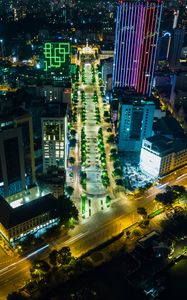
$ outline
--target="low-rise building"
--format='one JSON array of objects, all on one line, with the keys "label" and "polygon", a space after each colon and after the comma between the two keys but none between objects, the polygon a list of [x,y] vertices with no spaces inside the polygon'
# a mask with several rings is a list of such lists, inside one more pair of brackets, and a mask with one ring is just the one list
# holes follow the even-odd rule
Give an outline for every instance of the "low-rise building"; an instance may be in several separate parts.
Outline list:
[{"label": "low-rise building", "polygon": [[143,140],[140,158],[140,167],[143,172],[154,178],[160,177],[165,175],[178,168],[184,166],[187,162],[187,139],[176,139],[176,140],[168,138],[167,136],[156,135]]},{"label": "low-rise building", "polygon": [[2,197],[0,197],[0,234],[10,242],[12,242],[27,235],[27,234],[36,232],[40,229],[45,227],[58,221],[58,201],[51,193],[42,197],[27,203],[13,209],[6,200]]}]

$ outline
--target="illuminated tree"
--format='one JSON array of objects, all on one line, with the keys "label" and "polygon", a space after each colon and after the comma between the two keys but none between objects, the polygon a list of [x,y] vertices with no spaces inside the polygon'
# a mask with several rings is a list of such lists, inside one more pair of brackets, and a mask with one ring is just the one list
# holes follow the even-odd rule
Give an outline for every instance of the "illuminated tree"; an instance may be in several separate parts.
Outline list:
[{"label": "illuminated tree", "polygon": [[60,218],[62,223],[66,223],[72,218],[76,220],[77,222],[78,218],[78,214],[79,214],[77,209],[73,202],[70,198],[62,196],[61,195],[58,199],[58,214],[60,214]]},{"label": "illuminated tree", "polygon": [[156,195],[155,200],[158,202],[162,203],[164,205],[169,205],[173,204],[174,199],[173,198],[173,194],[171,192],[167,192],[165,193],[160,193]]},{"label": "illuminated tree", "polygon": [[121,186],[123,186],[123,180],[121,179],[117,179],[115,180],[116,184],[116,185]]},{"label": "illuminated tree", "polygon": [[75,136],[77,132],[76,131],[75,129],[71,129],[70,134],[73,136]]},{"label": "illuminated tree", "polygon": [[34,278],[41,278],[43,277],[49,272],[50,268],[49,264],[46,261],[42,260],[36,260],[32,263],[32,267],[30,268],[31,276]]},{"label": "illuminated tree", "polygon": [[122,177],[123,175],[123,173],[121,169],[119,168],[115,169],[113,172],[114,176]]}]

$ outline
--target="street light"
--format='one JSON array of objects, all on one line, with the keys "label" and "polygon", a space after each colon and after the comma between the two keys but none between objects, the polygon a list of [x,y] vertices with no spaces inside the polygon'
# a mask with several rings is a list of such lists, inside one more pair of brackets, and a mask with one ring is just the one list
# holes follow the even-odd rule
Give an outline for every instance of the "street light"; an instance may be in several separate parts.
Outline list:
[{"label": "street light", "polygon": [[4,57],[3,44],[3,39],[0,39],[1,47],[1,56]]}]

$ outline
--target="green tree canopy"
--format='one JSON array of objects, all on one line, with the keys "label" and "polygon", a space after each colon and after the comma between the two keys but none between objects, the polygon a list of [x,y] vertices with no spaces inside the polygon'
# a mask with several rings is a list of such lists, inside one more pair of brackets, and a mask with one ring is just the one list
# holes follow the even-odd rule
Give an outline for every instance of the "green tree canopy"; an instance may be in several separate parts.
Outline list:
[{"label": "green tree canopy", "polygon": [[65,189],[66,193],[70,196],[73,194],[74,190],[74,188],[70,186],[67,186]]},{"label": "green tree canopy", "polygon": [[113,134],[112,134],[108,137],[107,142],[110,143],[114,143],[115,139]]},{"label": "green tree canopy", "polygon": [[143,207],[138,207],[137,209],[137,213],[143,216],[147,216],[147,212],[145,208]]},{"label": "green tree canopy", "polygon": [[176,198],[175,195],[172,191],[168,191],[166,192],[157,194],[155,198],[156,201],[161,203],[166,206],[171,206]]},{"label": "green tree canopy", "polygon": [[176,185],[172,186],[167,186],[166,188],[166,192],[157,194],[155,198],[155,200],[167,206],[171,206],[176,199],[184,195],[186,191],[184,186],[181,186]]},{"label": "green tree canopy", "polygon": [[38,278],[42,277],[49,272],[50,268],[49,264],[46,261],[42,260],[35,260],[35,262],[34,260],[30,269],[31,276],[34,278]]},{"label": "green tree canopy", "polygon": [[116,184],[116,185],[123,186],[123,180],[121,179],[117,179],[115,180]]},{"label": "green tree canopy", "polygon": [[58,213],[60,213],[60,216],[61,222],[65,223],[69,221],[69,219],[74,218],[72,219],[78,220],[78,214],[79,214],[77,209],[72,200],[68,197],[63,196],[59,196],[58,201],[59,199],[58,209]]},{"label": "green tree canopy", "polygon": [[72,258],[72,255],[69,247],[62,247],[58,252],[59,256],[58,257],[58,262],[63,265],[69,264]]},{"label": "green tree canopy", "polygon": [[123,175],[123,173],[121,169],[119,168],[115,169],[113,172],[114,176],[117,176],[122,177]]},{"label": "green tree canopy", "polygon": [[74,157],[70,157],[69,160],[70,163],[73,164],[75,163],[75,158]]},{"label": "green tree canopy", "polygon": [[174,192],[172,193],[174,194],[176,198],[181,196],[185,194],[186,190],[184,186],[181,186],[176,185],[172,186],[168,186],[166,187],[166,191]]},{"label": "green tree canopy", "polygon": [[76,131],[75,129],[71,129],[70,133],[71,133],[72,136],[75,136],[77,132]]},{"label": "green tree canopy", "polygon": [[176,236],[179,237],[181,237],[187,234],[187,216],[185,212],[183,213],[175,213],[168,219],[166,219],[161,222],[161,226],[165,234],[171,233]]}]

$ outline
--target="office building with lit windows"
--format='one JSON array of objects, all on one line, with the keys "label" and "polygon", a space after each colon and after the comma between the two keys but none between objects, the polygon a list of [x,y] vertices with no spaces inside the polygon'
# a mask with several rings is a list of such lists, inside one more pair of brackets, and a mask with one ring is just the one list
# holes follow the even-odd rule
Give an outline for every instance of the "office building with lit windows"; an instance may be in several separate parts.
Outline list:
[{"label": "office building with lit windows", "polygon": [[52,194],[48,194],[44,196],[15,208],[11,207],[7,201],[4,198],[0,196],[0,238],[10,242],[14,242],[14,241],[24,237],[29,234],[33,234],[42,229],[46,227],[51,227],[59,222],[58,201]]},{"label": "office building with lit windows", "polygon": [[15,113],[5,114],[0,117],[0,196],[6,197],[25,191],[31,186],[35,185],[35,170],[34,151],[33,138],[32,117],[21,109],[20,109]]},{"label": "office building with lit windows", "polygon": [[152,89],[156,58],[157,48],[163,4],[161,0],[141,1],[137,1],[119,1],[117,9],[116,34],[115,43],[113,74],[113,87],[129,87],[134,88],[137,93],[150,96]]},{"label": "office building with lit windows", "polygon": [[140,158],[140,167],[143,172],[154,178],[161,177],[175,170],[176,169],[186,165],[187,163],[187,143],[186,139],[172,139],[165,136],[160,135],[156,135],[143,140]]},{"label": "office building with lit windows", "polygon": [[119,151],[140,151],[141,149],[143,139],[147,137],[152,136],[152,129],[154,117],[155,107],[154,103],[151,101],[145,100],[140,96],[136,95],[134,96],[130,96],[125,98],[121,100],[119,105],[118,128],[118,147]]},{"label": "office building with lit windows", "polygon": [[42,116],[42,135],[43,157],[43,171],[46,172],[52,167],[61,168],[66,168],[67,164],[68,147],[67,132],[67,104],[61,103],[57,103],[54,102],[50,103],[46,103],[45,110]]}]

